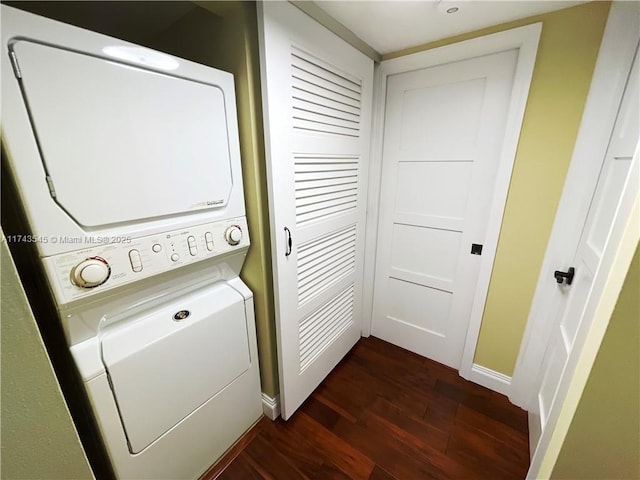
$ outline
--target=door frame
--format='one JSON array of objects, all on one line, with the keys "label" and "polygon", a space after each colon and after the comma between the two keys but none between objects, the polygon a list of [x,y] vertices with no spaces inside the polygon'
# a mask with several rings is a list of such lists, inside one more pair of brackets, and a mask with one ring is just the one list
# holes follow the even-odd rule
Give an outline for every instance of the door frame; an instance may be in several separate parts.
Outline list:
[{"label": "door frame", "polygon": [[556,292],[556,285],[553,279],[553,270],[567,268],[573,260],[597,182],[602,163],[608,146],[640,36],[640,26],[633,2],[613,2],[611,8],[599,52],[579,131],[541,269],[512,378],[509,396],[512,403],[532,412],[531,421],[536,422],[538,383],[530,380],[537,378],[553,327],[551,311],[554,305],[549,300]]},{"label": "door frame", "polygon": [[500,229],[532,76],[543,23],[532,24],[381,62],[377,67],[374,78],[374,104],[370,170],[369,175],[369,190],[365,256],[365,274],[363,316],[370,320],[363,323],[363,336],[368,337],[371,332],[377,240],[379,225],[380,199],[382,177],[383,141],[388,76],[514,49],[519,50],[505,132],[494,192],[491,204],[489,220],[480,268],[459,371],[463,377],[502,393],[508,393],[509,382],[497,375],[487,374],[486,369],[477,368],[473,362],[497,246]]}]

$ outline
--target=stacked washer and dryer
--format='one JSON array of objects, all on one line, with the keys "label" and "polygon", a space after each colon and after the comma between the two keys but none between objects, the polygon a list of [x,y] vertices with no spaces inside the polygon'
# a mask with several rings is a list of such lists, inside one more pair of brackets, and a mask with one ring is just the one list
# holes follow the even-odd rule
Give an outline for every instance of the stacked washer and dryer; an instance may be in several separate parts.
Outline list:
[{"label": "stacked washer and dryer", "polygon": [[81,375],[113,468],[119,478],[197,478],[262,415],[252,294],[238,277],[249,245],[243,195],[233,75],[2,5],[2,139],[10,170],[16,182],[31,231],[13,241],[35,242],[71,353]]}]

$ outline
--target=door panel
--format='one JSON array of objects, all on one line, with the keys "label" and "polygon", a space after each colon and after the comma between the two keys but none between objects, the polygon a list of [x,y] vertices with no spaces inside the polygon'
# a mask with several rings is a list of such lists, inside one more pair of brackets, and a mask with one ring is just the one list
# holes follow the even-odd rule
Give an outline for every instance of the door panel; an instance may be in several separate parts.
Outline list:
[{"label": "door panel", "polygon": [[282,417],[288,419],[360,337],[367,171],[372,95],[373,62],[287,2],[260,2],[261,55],[272,244]]},{"label": "door panel", "polygon": [[[404,323],[407,327],[416,326],[423,329],[436,336],[445,337],[446,333],[446,319],[450,309],[451,293],[446,291],[434,288],[429,289],[423,287],[417,283],[401,281],[391,277],[389,284],[389,295],[396,300],[390,306],[389,317],[400,323]],[[430,315],[416,314],[429,311]]]},{"label": "door panel", "polygon": [[[424,224],[425,228],[415,228],[424,226],[420,224],[406,225],[396,223],[393,227],[393,242],[394,246],[391,257],[392,272],[400,275],[404,272],[415,277],[420,277],[427,281],[452,283],[455,275],[457,257],[460,241],[460,232],[437,229]],[[423,251],[438,252],[438,255],[424,255]]]},{"label": "door panel", "polygon": [[384,137],[382,186],[372,331],[374,335],[455,368],[459,368],[480,262],[479,256],[470,254],[471,243],[483,244],[498,164],[500,158],[518,53],[512,50],[504,52],[391,76],[388,81]]},{"label": "door panel", "polygon": [[[485,77],[451,83],[443,78],[438,80],[448,83],[425,86],[412,82],[406,86],[402,96],[402,114],[400,138],[400,151],[413,154],[420,158],[432,158],[454,160],[473,157],[476,150],[478,132],[480,124],[486,81]],[[420,75],[412,75],[419,79],[424,78],[424,71]],[[391,89],[393,84],[395,79],[391,79],[390,84]]]},{"label": "door panel", "polygon": [[[25,40],[12,44],[21,68],[23,93],[32,114],[31,118],[49,180],[55,186],[55,200],[79,225],[92,228],[170,215],[182,215],[199,210],[218,209],[227,205],[233,184],[225,103],[235,102],[219,87],[230,81],[231,74],[212,70],[209,74],[211,83],[189,80],[166,73],[136,67],[116,61]],[[118,99],[105,103],[104,98]]]},{"label": "door panel", "polygon": [[560,344],[563,340],[561,336],[556,336],[552,341],[548,362],[549,368],[544,372],[540,390],[540,420],[543,427],[546,423],[551,407],[550,401],[552,400],[557,386],[560,380],[564,366],[567,360],[566,349]]},{"label": "door panel", "polygon": [[301,245],[297,250],[298,290],[298,307],[302,306],[309,301],[322,295],[327,289],[353,274],[355,270],[356,242],[357,229],[354,225]]},{"label": "door panel", "polygon": [[358,208],[359,156],[294,155],[295,180],[296,226],[302,226],[315,220],[323,220],[339,214],[353,213]]},{"label": "door panel", "polygon": [[[468,198],[469,188],[472,176],[473,162],[401,162],[398,166],[398,184],[405,186],[397,192],[396,205],[396,211],[398,215],[412,215],[424,217],[423,223],[427,224],[435,222],[454,222],[463,220]],[[442,224],[442,228],[447,228],[446,224]],[[419,222],[415,218],[413,222]]]},{"label": "door panel", "polygon": [[[101,339],[102,358],[132,453],[139,453],[247,371],[251,366],[244,298],[227,283],[218,283],[190,294],[176,301],[151,310],[136,318],[106,330]],[[192,312],[188,319],[179,322],[174,320],[174,313],[182,308]],[[184,395],[175,395],[175,392],[189,392]]]},{"label": "door panel", "polygon": [[542,431],[544,431],[550,411],[554,404],[565,367],[572,354],[575,341],[580,331],[588,331],[591,319],[584,317],[583,313],[591,292],[593,281],[601,264],[601,260],[613,225],[625,184],[632,180],[629,174],[634,154],[638,149],[640,106],[638,59],[637,54],[623,98],[589,211],[572,266],[575,268],[575,276],[571,285],[563,284],[558,286],[561,294],[555,312],[555,327],[543,363],[540,387],[538,394]]}]

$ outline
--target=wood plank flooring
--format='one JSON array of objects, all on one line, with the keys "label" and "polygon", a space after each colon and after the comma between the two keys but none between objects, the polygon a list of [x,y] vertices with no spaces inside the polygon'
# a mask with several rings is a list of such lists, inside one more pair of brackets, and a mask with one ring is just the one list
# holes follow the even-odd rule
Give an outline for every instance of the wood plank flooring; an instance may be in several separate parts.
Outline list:
[{"label": "wood plank flooring", "polygon": [[504,396],[464,380],[453,370],[375,338],[370,337],[359,342],[289,421],[264,419],[215,467],[203,476],[203,480],[273,479],[278,480],[352,479],[359,480],[467,479],[524,479],[529,463],[527,413],[511,404]]}]

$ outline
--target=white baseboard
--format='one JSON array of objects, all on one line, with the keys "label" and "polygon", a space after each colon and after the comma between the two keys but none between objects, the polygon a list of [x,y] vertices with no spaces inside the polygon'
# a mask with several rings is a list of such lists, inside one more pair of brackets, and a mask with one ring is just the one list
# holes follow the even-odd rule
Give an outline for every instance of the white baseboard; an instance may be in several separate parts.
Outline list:
[{"label": "white baseboard", "polygon": [[262,392],[262,398],[263,412],[266,416],[272,420],[274,420],[280,416],[280,406],[279,395],[277,395],[273,398],[269,396]]},{"label": "white baseboard", "polygon": [[473,363],[470,374],[467,379],[492,390],[507,396],[509,395],[511,383],[511,377],[476,364]]}]

